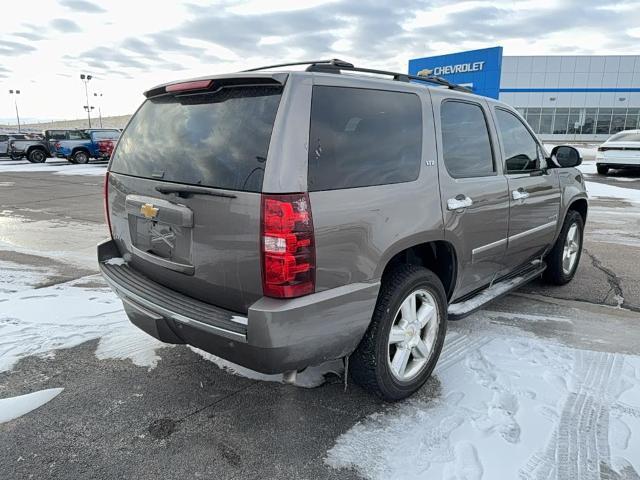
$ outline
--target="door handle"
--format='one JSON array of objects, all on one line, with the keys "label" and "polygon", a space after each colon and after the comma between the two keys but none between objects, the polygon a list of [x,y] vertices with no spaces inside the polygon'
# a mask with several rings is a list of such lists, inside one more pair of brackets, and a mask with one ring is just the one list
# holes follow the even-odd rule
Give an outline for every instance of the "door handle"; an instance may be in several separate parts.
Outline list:
[{"label": "door handle", "polygon": [[450,211],[461,211],[473,205],[473,200],[469,197],[463,194],[460,194],[455,197],[447,200],[447,209]]},{"label": "door handle", "polygon": [[518,188],[520,189],[514,190],[512,192],[512,196],[513,200],[523,200],[529,197],[531,195],[522,188]]}]

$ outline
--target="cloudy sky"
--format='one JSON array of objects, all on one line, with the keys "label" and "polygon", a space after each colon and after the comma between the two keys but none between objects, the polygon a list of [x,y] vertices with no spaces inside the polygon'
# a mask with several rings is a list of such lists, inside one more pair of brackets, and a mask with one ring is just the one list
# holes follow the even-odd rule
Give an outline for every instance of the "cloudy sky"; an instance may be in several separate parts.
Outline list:
[{"label": "cloudy sky", "polygon": [[84,87],[78,76],[81,72],[93,74],[89,93],[102,93],[102,115],[130,114],[142,100],[142,91],[158,83],[186,77],[239,70],[263,64],[310,59],[338,57],[363,65],[406,71],[409,58],[501,45],[505,55],[558,54],[640,54],[640,2],[599,0],[504,0],[451,2],[440,0],[296,0],[203,1],[99,0],[22,0],[3,3],[0,36],[0,119],[13,118],[14,112],[8,89],[20,89],[19,105],[22,118],[69,119],[83,117]]}]

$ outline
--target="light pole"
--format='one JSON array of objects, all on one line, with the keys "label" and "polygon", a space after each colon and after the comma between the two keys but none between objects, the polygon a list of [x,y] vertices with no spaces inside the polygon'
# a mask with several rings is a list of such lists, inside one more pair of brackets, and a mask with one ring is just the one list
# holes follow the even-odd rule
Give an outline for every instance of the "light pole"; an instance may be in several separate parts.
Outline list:
[{"label": "light pole", "polygon": [[21,130],[20,121],[17,102],[17,95],[21,94],[20,93],[20,90],[16,90],[10,89],[9,94],[13,96],[14,100],[17,121],[18,127],[18,131],[20,134]]},{"label": "light pole", "polygon": [[104,95],[101,93],[95,93],[94,91],[94,97],[99,97],[98,105],[99,113],[100,128],[103,128],[101,113],[101,105],[102,101],[101,97]]},{"label": "light pole", "polygon": [[91,121],[90,110],[93,109],[89,106],[88,87],[88,83],[92,78],[92,76],[88,74],[80,74],[80,78],[83,82],[85,86],[86,103],[87,103],[84,108],[87,110],[88,118],[88,123],[90,129],[91,127]]}]

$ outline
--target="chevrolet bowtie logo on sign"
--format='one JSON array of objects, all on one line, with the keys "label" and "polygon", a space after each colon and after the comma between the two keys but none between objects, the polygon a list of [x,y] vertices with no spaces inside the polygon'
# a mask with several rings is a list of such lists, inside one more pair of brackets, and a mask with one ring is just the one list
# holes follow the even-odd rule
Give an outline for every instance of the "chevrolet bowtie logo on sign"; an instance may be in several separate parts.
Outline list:
[{"label": "chevrolet bowtie logo on sign", "polygon": [[424,70],[420,70],[417,74],[419,76],[429,76],[433,74],[433,69],[422,69]]},{"label": "chevrolet bowtie logo on sign", "polygon": [[159,209],[153,206],[153,204],[145,203],[147,204],[142,205],[140,209],[140,212],[145,218],[150,219],[154,218],[157,216]]}]

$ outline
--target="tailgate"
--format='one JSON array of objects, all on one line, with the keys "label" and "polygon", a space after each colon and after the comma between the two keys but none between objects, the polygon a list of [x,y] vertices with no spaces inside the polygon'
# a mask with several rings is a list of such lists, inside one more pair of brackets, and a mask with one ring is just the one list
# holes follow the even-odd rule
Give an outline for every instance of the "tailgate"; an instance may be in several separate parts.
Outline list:
[{"label": "tailgate", "polygon": [[113,236],[130,266],[155,281],[184,294],[233,311],[244,313],[262,294],[260,251],[260,209],[262,181],[271,134],[282,91],[282,85],[254,86],[214,86],[210,90],[161,96],[147,100],[132,119],[114,151],[109,176],[108,202]]}]

